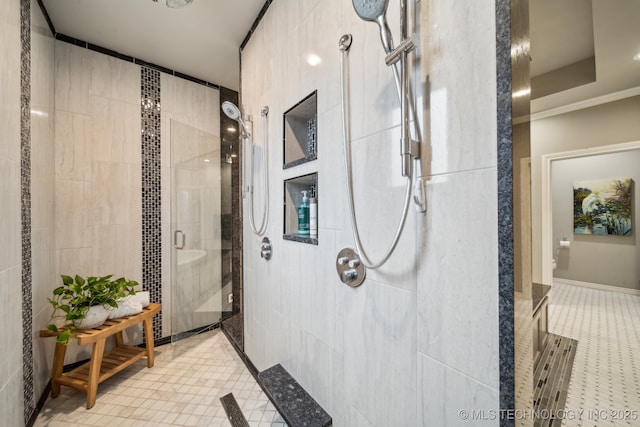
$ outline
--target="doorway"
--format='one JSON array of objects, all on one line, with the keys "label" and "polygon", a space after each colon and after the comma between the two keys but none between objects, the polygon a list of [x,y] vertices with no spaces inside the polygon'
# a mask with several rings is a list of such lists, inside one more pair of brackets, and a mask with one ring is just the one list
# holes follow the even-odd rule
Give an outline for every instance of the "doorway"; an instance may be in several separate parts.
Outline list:
[{"label": "doorway", "polygon": [[224,312],[231,312],[231,301],[225,296],[231,293],[231,243],[223,237],[222,201],[225,193],[230,193],[231,188],[222,177],[224,160],[221,156],[220,138],[175,120],[171,120],[171,231],[172,241],[171,254],[172,342],[218,326]]}]

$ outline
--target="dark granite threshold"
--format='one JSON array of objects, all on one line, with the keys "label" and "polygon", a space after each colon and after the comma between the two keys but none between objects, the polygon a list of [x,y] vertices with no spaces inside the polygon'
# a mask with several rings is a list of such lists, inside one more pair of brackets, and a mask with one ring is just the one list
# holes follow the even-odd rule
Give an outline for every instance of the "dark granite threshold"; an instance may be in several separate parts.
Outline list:
[{"label": "dark granite threshold", "polygon": [[332,425],[332,418],[302,387],[280,364],[278,364],[259,373],[258,376],[260,385],[283,418],[290,427],[328,427]]}]

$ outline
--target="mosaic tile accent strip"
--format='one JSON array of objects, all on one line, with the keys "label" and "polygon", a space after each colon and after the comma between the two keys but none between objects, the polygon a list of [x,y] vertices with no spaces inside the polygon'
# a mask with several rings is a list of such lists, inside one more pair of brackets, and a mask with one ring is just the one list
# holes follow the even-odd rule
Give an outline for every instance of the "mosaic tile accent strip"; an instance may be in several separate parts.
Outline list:
[{"label": "mosaic tile accent strip", "polygon": [[534,386],[535,386],[533,407],[535,411],[544,411],[541,413],[551,415],[545,419],[534,419],[534,427],[550,426],[560,426],[563,420],[561,416],[564,412],[566,399],[578,342],[570,338],[552,334],[548,334],[547,342],[534,376]]},{"label": "mosaic tile accent strip", "polygon": [[[512,138],[511,31],[511,0],[496,0],[496,26],[497,120],[498,209],[499,269],[498,273],[499,285],[499,323],[500,409],[515,409],[515,364],[514,303],[513,212],[512,195],[513,189]],[[504,427],[516,425],[513,419],[501,419],[500,425]]]},{"label": "mosaic tile accent strip", "polygon": [[[162,289],[161,264],[162,260],[161,243],[161,131],[160,72],[144,66],[141,69],[141,119],[142,127],[141,131],[142,147],[142,286],[144,290],[149,291],[151,301],[162,303]],[[154,341],[162,338],[162,321],[163,313],[153,318],[153,325]]]},{"label": "mosaic tile accent strip", "polygon": [[33,379],[33,359],[32,334],[33,324],[32,301],[32,265],[31,242],[31,124],[30,116],[31,86],[31,0],[21,0],[21,220],[22,230],[21,235],[22,245],[22,310],[23,332],[23,378],[24,414],[25,424],[30,419],[35,410]]}]

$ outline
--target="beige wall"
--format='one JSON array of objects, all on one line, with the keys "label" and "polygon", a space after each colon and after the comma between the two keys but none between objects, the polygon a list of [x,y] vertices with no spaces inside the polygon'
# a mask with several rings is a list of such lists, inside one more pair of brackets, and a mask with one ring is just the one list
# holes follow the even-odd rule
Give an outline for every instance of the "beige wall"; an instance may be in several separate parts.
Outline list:
[{"label": "beige wall", "polygon": [[[552,165],[552,191],[553,237],[554,256],[558,264],[553,277],[578,281],[640,290],[640,252],[637,241],[638,227],[637,215],[640,210],[640,198],[637,193],[637,184],[640,180],[640,148],[633,151],[554,161]],[[632,178],[636,184],[632,210],[636,214],[632,218],[632,234],[628,236],[573,235],[573,195],[572,186],[573,182],[617,178]],[[559,248],[559,240],[566,236],[571,243],[571,248]]]},{"label": "beige wall", "polygon": [[[589,108],[532,121],[531,125],[532,175],[532,216],[533,282],[542,282],[541,238],[542,226],[541,199],[542,195],[541,182],[541,156],[546,154],[566,152],[580,149],[598,147],[640,140],[640,95],[613,102]],[[543,261],[551,263],[551,259]]]}]

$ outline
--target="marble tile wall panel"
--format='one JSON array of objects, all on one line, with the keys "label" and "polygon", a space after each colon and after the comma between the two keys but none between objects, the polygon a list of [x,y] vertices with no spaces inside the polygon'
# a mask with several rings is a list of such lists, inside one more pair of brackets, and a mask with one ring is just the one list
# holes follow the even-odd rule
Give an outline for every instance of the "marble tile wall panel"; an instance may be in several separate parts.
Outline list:
[{"label": "marble tile wall panel", "polygon": [[[273,2],[242,52],[242,102],[251,113],[269,104],[270,195],[274,201],[283,200],[282,180],[317,171],[319,182],[319,243],[317,247],[282,240],[282,205],[272,202],[267,236],[272,239],[273,257],[268,263],[259,257],[260,239],[245,226],[244,239],[245,350],[259,370],[279,362],[325,405],[337,425],[415,425],[417,415],[435,410],[422,406],[427,392],[415,380],[420,352],[437,359],[445,374],[429,371],[426,376],[434,390],[445,389],[448,374],[455,373],[477,383],[487,405],[497,403],[498,365],[497,253],[495,87],[495,6],[485,0],[463,11],[445,1],[417,2],[423,47],[415,64],[419,72],[414,81],[414,97],[421,102],[419,122],[430,125],[425,134],[423,173],[431,175],[429,213],[420,217],[411,208],[403,236],[390,262],[378,271],[368,270],[364,286],[353,290],[340,283],[334,269],[336,253],[344,246],[354,246],[348,216],[341,134],[339,37],[348,31],[355,39],[349,54],[351,114],[356,204],[363,239],[375,258],[392,239],[402,205],[404,190],[397,151],[400,115],[394,80],[385,64],[377,26],[359,20],[350,3],[330,0],[322,2]],[[282,171],[282,113],[317,88],[318,92],[318,160]],[[473,341],[481,369],[468,363],[468,340]],[[393,33],[397,34],[399,11],[391,4],[388,16]],[[323,61],[314,69],[305,62],[309,53],[317,54]],[[451,404],[466,403],[469,395],[450,394]],[[394,391],[391,403],[375,390],[385,387]],[[480,212],[469,210],[467,197],[483,207]],[[480,302],[459,307],[470,295]],[[469,45],[479,45],[472,56],[466,53]],[[254,133],[260,133],[260,122],[254,122]],[[440,29],[439,20],[451,23]],[[446,340],[437,330],[447,331]],[[453,28],[466,27],[459,34]],[[471,338],[468,328],[478,335]],[[472,271],[464,278],[461,271]]]},{"label": "marble tile wall panel", "polygon": [[[423,3],[422,27],[425,31],[423,50],[426,63],[425,71],[430,83],[430,163],[424,167],[431,175],[428,185],[429,212],[418,227],[419,242],[418,291],[418,347],[421,370],[420,378],[431,386],[434,381],[444,387],[456,385],[451,392],[440,393],[442,407],[431,405],[433,392],[419,385],[418,401],[422,403],[422,420],[441,415],[453,426],[463,422],[457,418],[457,411],[474,403],[478,409],[497,409],[499,381],[498,262],[497,221],[497,160],[495,41],[495,3],[488,1],[475,2],[469,9],[461,10],[459,5],[438,1]],[[473,358],[468,357],[469,348],[473,350]],[[469,207],[474,205],[483,206],[478,210]],[[475,102],[469,102],[469,96],[473,96]]]},{"label": "marble tile wall panel", "polygon": [[59,282],[56,273],[55,255],[56,251],[55,242],[56,229],[55,216],[55,92],[55,40],[36,0],[31,0],[31,43],[32,55],[31,78],[31,157],[32,161],[31,182],[32,272],[32,299],[33,315],[32,330],[33,352],[33,387],[35,400],[41,395],[51,377],[51,355],[54,347],[53,340],[44,340],[39,337],[39,331],[49,322],[52,311],[48,299]]},{"label": "marble tile wall panel", "polygon": [[[19,164],[6,158],[0,157],[0,214],[3,219],[0,223],[0,234],[6,243],[0,246],[0,272],[16,266],[20,261],[20,186],[19,188],[20,177]],[[15,142],[19,141],[18,135]]]},{"label": "marble tile wall panel", "polygon": [[[0,408],[4,414],[10,411],[8,403],[19,404],[12,398],[17,396],[22,407],[22,389],[12,387],[13,377],[18,376],[19,380],[18,385],[22,383],[22,368],[23,364],[22,353],[22,346],[16,344],[22,342],[22,331],[20,326],[7,328],[0,339],[3,361],[0,371],[0,392],[5,395],[3,400],[0,400]],[[20,280],[22,271],[18,265],[9,269],[0,270],[0,296],[4,306],[0,314],[0,320],[6,325],[22,325],[21,294]]]},{"label": "marble tile wall panel", "polygon": [[[112,274],[141,282],[142,275],[141,183],[140,118],[140,67],[102,54],[62,42],[56,42],[55,81],[55,160],[56,274],[104,275]],[[73,351],[68,355],[71,362],[82,354]]]},{"label": "marble tile wall panel", "polygon": [[418,387],[420,396],[424,396],[418,412],[417,425],[460,426],[501,426],[498,402],[499,391],[479,382],[420,353],[418,359]]},{"label": "marble tile wall panel", "polygon": [[[429,239],[422,239],[418,252],[421,256],[418,271],[418,350],[448,366],[494,388],[498,388],[498,309],[496,285],[497,281],[497,266],[494,258],[497,253],[497,243],[494,236],[497,213],[496,206],[485,202],[496,198],[496,171],[492,168],[433,177],[430,181],[428,195],[432,208],[424,219],[420,234],[429,235]],[[470,359],[468,351],[472,347],[474,356]],[[470,206],[482,206],[476,210]]]},{"label": "marble tile wall panel", "polygon": [[0,69],[0,99],[4,100],[0,104],[0,122],[3,130],[0,134],[0,156],[17,162],[20,157],[20,148],[19,144],[20,132],[20,39],[20,13],[19,2],[11,1],[0,4],[0,50],[3,60]]},{"label": "marble tile wall panel", "polygon": [[88,114],[90,106],[91,68],[91,57],[86,49],[60,41],[56,41],[55,50],[56,65],[55,74],[55,99],[56,111],[60,110],[82,114]]}]

